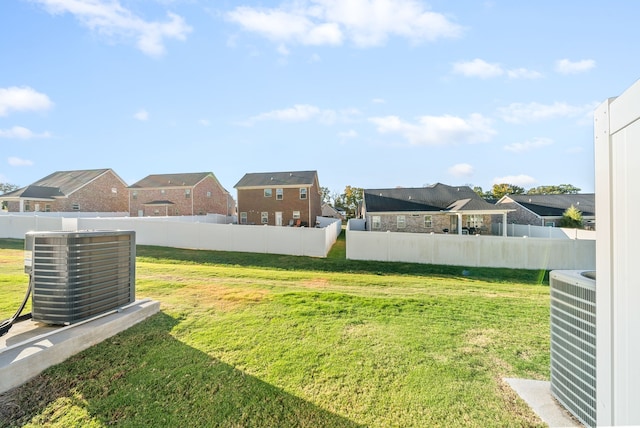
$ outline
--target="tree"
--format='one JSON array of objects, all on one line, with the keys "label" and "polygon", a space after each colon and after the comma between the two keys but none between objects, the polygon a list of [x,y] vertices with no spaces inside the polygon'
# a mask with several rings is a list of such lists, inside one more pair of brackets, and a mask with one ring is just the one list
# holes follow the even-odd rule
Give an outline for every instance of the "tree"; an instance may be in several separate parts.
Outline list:
[{"label": "tree", "polygon": [[356,217],[356,212],[359,205],[362,202],[364,189],[347,185],[345,188],[344,193],[340,195],[339,199],[336,201],[336,205],[343,207],[347,212],[347,216],[351,218]]},{"label": "tree", "polygon": [[579,193],[581,189],[574,186],[570,184],[562,184],[558,185],[554,185],[540,186],[527,190],[527,194],[575,194]]},{"label": "tree", "polygon": [[2,194],[10,192],[18,189],[20,187],[18,186],[13,184],[7,183],[0,183],[0,194]]},{"label": "tree", "polygon": [[327,203],[327,204],[331,203],[331,192],[329,188],[320,186],[320,189],[321,193],[322,203]]},{"label": "tree", "polygon": [[519,186],[511,184],[503,183],[498,184],[494,184],[491,192],[491,196],[497,199],[499,199],[506,195],[511,194],[521,194],[525,193],[525,189]]},{"label": "tree", "polygon": [[562,218],[560,221],[560,227],[573,228],[583,228],[583,221],[582,212],[576,208],[572,204],[563,214]]}]

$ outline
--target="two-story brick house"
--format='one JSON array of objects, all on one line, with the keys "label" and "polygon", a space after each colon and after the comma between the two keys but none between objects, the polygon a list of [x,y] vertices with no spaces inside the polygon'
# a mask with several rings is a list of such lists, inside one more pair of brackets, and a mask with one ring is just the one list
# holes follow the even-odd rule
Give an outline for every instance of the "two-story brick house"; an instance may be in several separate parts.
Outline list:
[{"label": "two-story brick house", "polygon": [[321,200],[321,191],[318,179],[317,171],[295,171],[287,172],[248,173],[233,187],[237,189],[238,209],[238,223],[243,224],[259,224],[279,226],[315,226],[316,218],[322,215]]},{"label": "two-story brick house", "polygon": [[235,202],[232,196],[219,182],[212,172],[201,172],[199,173],[156,174],[147,176],[129,187],[129,212],[132,217],[153,216],[164,216],[220,214],[232,217],[235,213]]},{"label": "two-story brick house", "polygon": [[127,184],[111,169],[99,169],[64,171],[57,171],[27,186],[2,195],[0,197],[6,204],[8,212],[128,212],[128,195]]}]

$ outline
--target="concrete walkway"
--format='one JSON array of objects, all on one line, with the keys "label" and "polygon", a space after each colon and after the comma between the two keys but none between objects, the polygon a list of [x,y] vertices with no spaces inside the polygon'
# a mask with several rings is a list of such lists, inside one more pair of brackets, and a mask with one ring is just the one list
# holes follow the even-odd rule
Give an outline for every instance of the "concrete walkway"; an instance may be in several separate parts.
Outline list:
[{"label": "concrete walkway", "polygon": [[9,332],[0,338],[0,394],[24,383],[49,367],[62,362],[71,356],[104,340],[132,326],[158,312],[161,303],[147,299],[137,301],[118,310],[111,311],[84,321],[66,326],[51,326],[29,320],[19,322],[13,325]]},{"label": "concrete walkway", "polygon": [[551,393],[550,382],[533,380],[509,378],[505,378],[505,380],[510,386],[530,407],[542,420],[552,428],[567,428],[582,427],[582,425],[577,421],[552,397]]}]

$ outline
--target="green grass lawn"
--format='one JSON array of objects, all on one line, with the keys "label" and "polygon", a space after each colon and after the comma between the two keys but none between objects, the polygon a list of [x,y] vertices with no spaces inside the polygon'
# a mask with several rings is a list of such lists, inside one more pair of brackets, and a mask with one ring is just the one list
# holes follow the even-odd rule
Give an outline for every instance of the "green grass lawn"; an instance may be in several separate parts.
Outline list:
[{"label": "green grass lawn", "polygon": [[[538,272],[353,261],[345,259],[343,234],[326,259],[258,254],[184,250],[139,246],[137,262],[137,298],[149,297],[161,301],[161,313],[47,371],[25,385],[0,396],[0,426],[119,426],[324,427],[538,426],[543,424],[503,382],[502,377],[549,378],[549,289]],[[22,265],[22,241],[0,239],[0,320],[10,316],[23,297],[27,281]]]}]

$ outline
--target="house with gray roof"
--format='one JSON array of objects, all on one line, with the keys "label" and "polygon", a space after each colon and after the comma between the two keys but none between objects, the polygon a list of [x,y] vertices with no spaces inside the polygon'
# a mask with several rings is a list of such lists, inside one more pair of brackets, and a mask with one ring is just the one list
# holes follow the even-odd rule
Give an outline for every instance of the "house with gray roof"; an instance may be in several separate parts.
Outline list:
[{"label": "house with gray roof", "polygon": [[25,187],[0,195],[9,212],[128,212],[128,194],[127,185],[111,168],[99,169],[63,171],[57,171]]},{"label": "house with gray roof", "polygon": [[283,172],[246,173],[235,186],[237,192],[239,224],[258,224],[280,226],[315,226],[317,217],[322,216],[321,200],[322,194],[319,183],[317,171],[287,171]]},{"label": "house with gray roof", "polygon": [[505,221],[509,208],[496,206],[487,202],[467,186],[451,186],[438,183],[427,187],[412,188],[364,189],[362,208],[362,216],[366,221],[366,230],[379,231],[423,233],[483,234],[490,234],[492,221]]},{"label": "house with gray roof", "polygon": [[558,226],[562,218],[565,211],[572,206],[579,210],[582,214],[585,228],[591,229],[595,229],[595,194],[591,193],[583,194],[550,194],[542,195],[532,194],[504,195],[496,204],[511,209],[507,217],[508,223],[542,226]]},{"label": "house with gray roof", "polygon": [[212,214],[231,216],[235,215],[235,202],[232,196],[220,183],[212,172],[200,172],[196,173],[156,174],[149,175],[135,183],[129,187],[129,212],[132,217],[155,216],[176,216],[183,215],[190,216]]}]

